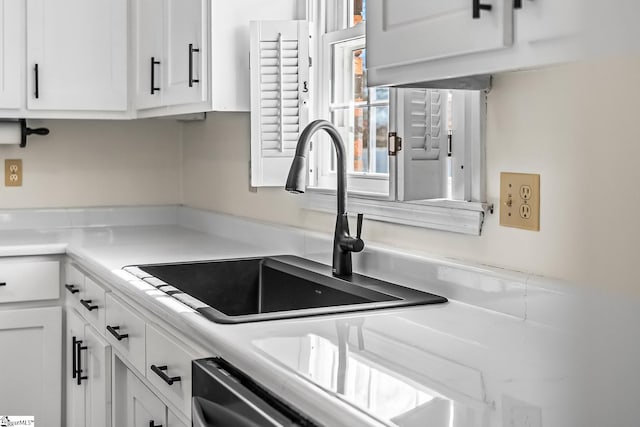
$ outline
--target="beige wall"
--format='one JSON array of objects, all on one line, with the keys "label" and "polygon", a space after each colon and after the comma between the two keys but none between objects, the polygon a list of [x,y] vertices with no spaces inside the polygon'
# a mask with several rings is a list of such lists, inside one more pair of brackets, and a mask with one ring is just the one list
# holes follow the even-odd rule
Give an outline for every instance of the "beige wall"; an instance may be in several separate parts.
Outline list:
[{"label": "beige wall", "polygon": [[181,159],[180,136],[181,128],[178,122],[169,120],[97,121],[63,120],[35,121],[29,121],[30,127],[47,126],[51,132],[49,136],[44,137],[34,136],[29,138],[28,147],[22,149],[17,146],[0,146],[0,169],[4,171],[4,158],[19,158],[23,160],[24,176],[23,187],[11,188],[0,186],[0,208],[31,208],[124,205],[175,204],[180,202]]},{"label": "beige wall", "polygon": [[[574,281],[578,283],[638,292],[640,288],[636,268],[640,263],[640,144],[637,130],[640,118],[640,58],[585,64],[575,64],[541,70],[519,72],[496,76],[488,103],[487,158],[487,198],[499,208],[499,175],[501,171],[541,173],[541,232],[529,232],[498,226],[498,213],[487,217],[481,238],[368,221],[363,232],[366,241],[378,242],[406,250],[460,259]],[[333,218],[329,215],[306,211],[298,207],[299,200],[280,189],[259,189],[256,193],[249,190],[249,115],[241,113],[216,113],[209,116],[206,122],[185,124],[183,145],[184,177],[183,201],[186,205],[329,232],[333,227]]]}]

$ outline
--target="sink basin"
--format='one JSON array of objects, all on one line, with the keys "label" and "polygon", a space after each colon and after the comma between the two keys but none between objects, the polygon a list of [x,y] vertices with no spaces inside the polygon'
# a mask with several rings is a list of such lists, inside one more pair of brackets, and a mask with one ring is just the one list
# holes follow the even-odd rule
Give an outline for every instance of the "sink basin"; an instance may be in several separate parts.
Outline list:
[{"label": "sink basin", "polygon": [[237,323],[338,313],[365,310],[447,302],[446,298],[357,274],[344,278],[332,277],[331,267],[295,256],[275,256],[273,257],[248,258],[198,262],[136,266],[125,269],[178,299],[189,304],[204,316],[217,323]]}]

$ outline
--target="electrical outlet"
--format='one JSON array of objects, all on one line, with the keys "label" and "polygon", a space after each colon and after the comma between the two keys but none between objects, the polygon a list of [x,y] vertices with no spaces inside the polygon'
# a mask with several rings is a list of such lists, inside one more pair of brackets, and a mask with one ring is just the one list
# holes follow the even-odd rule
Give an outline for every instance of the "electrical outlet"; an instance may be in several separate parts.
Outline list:
[{"label": "electrical outlet", "polygon": [[10,187],[17,187],[22,186],[22,178],[23,174],[22,159],[5,159],[5,186]]},{"label": "electrical outlet", "polygon": [[540,175],[536,174],[508,173],[502,172],[500,182],[500,225],[510,227],[520,228],[533,231],[539,231],[540,227]]}]

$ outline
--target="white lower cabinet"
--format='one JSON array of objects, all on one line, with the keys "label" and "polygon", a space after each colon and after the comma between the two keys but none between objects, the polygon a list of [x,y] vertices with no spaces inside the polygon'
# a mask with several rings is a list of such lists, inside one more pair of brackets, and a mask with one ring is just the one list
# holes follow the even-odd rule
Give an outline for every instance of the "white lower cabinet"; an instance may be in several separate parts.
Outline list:
[{"label": "white lower cabinet", "polygon": [[70,308],[67,310],[66,359],[66,427],[111,427],[111,347],[99,333],[74,310]]},{"label": "white lower cabinet", "polygon": [[162,426],[166,425],[166,407],[159,398],[154,395],[148,388],[129,371],[127,371],[126,394],[126,409],[127,413],[126,422],[126,427],[139,427]]},{"label": "white lower cabinet", "polygon": [[87,324],[73,309],[68,308],[66,312],[66,335],[65,339],[66,359],[65,379],[66,395],[66,427],[80,427],[84,426],[85,420],[85,398],[84,387],[77,385],[77,363],[76,359],[77,355],[77,341],[84,341],[84,331]]},{"label": "white lower cabinet", "polygon": [[40,427],[59,427],[61,423],[61,383],[62,349],[61,345],[62,329],[62,312],[60,307],[41,308],[0,311],[0,342],[2,346],[0,353],[0,415],[34,415],[36,424]]},{"label": "white lower cabinet", "polygon": [[152,426],[161,427],[187,427],[186,423],[177,416],[128,368],[117,357],[113,359],[116,365],[114,379],[115,383],[114,387],[118,390],[115,396],[115,416],[114,425],[121,427],[148,427]]},{"label": "white lower cabinet", "polygon": [[85,344],[87,348],[85,372],[87,377],[85,387],[86,427],[111,427],[111,346],[91,326],[87,325],[85,329]]},{"label": "white lower cabinet", "polygon": [[155,387],[171,402],[181,409],[182,413],[189,414],[191,409],[192,379],[191,361],[199,357],[185,345],[170,337],[157,328],[147,324],[146,341],[146,354],[147,363],[146,376],[150,383]]},{"label": "white lower cabinet", "polygon": [[128,298],[113,291],[108,284],[101,286],[95,280],[67,264],[66,281],[72,290],[65,292],[66,304],[66,367],[65,371],[66,399],[66,427],[144,427],[157,426],[186,427],[190,424],[191,404],[191,361],[203,356],[181,340],[170,334],[159,324],[152,324],[142,308]]}]

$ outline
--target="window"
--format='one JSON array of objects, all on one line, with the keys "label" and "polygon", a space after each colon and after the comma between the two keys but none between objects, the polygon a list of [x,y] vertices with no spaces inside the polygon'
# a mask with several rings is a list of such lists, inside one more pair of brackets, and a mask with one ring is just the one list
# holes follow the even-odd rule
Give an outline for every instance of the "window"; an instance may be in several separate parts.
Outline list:
[{"label": "window", "polygon": [[[331,121],[339,131],[346,145],[349,199],[349,212],[361,212],[373,219],[479,235],[487,207],[484,203],[483,144],[485,97],[484,92],[440,89],[368,87],[366,64],[366,0],[309,1],[308,20],[311,35],[308,50],[314,64],[308,69],[306,39],[299,28],[298,35],[285,36],[274,22],[268,39],[251,39],[256,52],[252,56],[252,185],[283,186],[296,142],[289,137],[300,132],[309,121],[321,118]],[[328,135],[321,132],[315,135],[309,153],[308,208],[333,211],[335,203],[336,173],[335,153]],[[396,141],[402,140],[402,148],[390,156],[389,142],[393,133]],[[289,47],[290,51],[280,51],[282,45]]]},{"label": "window", "polygon": [[[374,88],[367,87],[365,26],[366,22],[366,0],[340,0],[327,3],[326,10],[317,13],[327,21],[316,26],[327,31],[318,35],[321,62],[314,71],[317,83],[316,115],[331,120],[340,132],[347,146],[348,160],[348,188],[352,196],[407,202],[426,203],[433,200],[448,201],[448,207],[455,201],[483,201],[481,170],[481,139],[484,103],[484,93],[470,91],[411,88],[406,89]],[[328,137],[319,137],[311,168],[310,187],[325,191],[335,188],[335,155]],[[404,148],[393,157],[388,155],[389,130],[403,138]]]},{"label": "window", "polygon": [[[321,89],[330,93],[326,104],[317,108],[327,113],[327,117],[338,129],[346,145],[348,158],[347,165],[349,190],[367,194],[388,196],[389,186],[389,160],[387,142],[389,127],[389,98],[390,90],[386,88],[368,88],[366,79],[365,58],[366,54],[364,29],[359,23],[360,28],[334,32],[325,36],[324,56],[326,60],[323,66],[328,77],[319,81],[330,82],[329,86]],[[319,137],[316,173],[311,180],[312,186],[323,188],[336,188],[336,165],[335,152],[329,139],[325,137]]]}]

